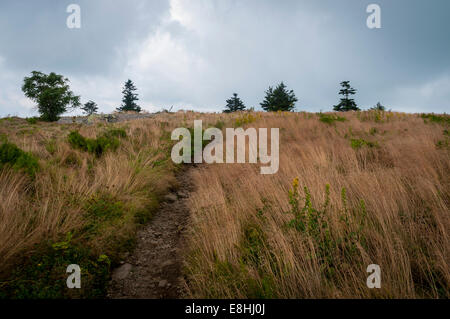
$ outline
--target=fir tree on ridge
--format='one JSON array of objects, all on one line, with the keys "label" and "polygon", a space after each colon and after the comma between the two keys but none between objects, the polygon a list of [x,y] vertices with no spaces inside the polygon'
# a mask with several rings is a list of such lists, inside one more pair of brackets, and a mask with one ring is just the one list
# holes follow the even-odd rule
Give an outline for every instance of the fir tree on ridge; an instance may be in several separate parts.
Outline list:
[{"label": "fir tree on ridge", "polygon": [[122,112],[125,111],[131,111],[140,112],[141,110],[140,106],[137,105],[135,101],[139,101],[138,94],[134,93],[137,89],[134,84],[129,78],[125,83],[122,93],[123,93],[122,103],[121,107],[117,108],[117,110]]},{"label": "fir tree on ridge", "polygon": [[340,83],[340,84],[342,88],[339,92],[339,94],[345,96],[339,100],[341,100],[339,104],[334,106],[333,109],[335,111],[339,111],[341,112],[355,110],[355,111],[360,110],[357,106],[356,102],[351,98],[348,97],[356,93],[356,89],[352,88],[350,85],[350,81],[344,81]]},{"label": "fir tree on ridge", "polygon": [[266,92],[265,100],[260,104],[262,108],[266,111],[270,112],[283,111],[293,111],[295,107],[295,104],[298,100],[295,95],[293,90],[288,90],[285,84],[282,81],[274,90],[271,86]]},{"label": "fir tree on ridge", "polygon": [[371,110],[384,111],[386,111],[386,107],[384,106],[379,102],[373,107],[369,109]]},{"label": "fir tree on ridge", "polygon": [[227,113],[246,110],[245,109],[246,107],[241,99],[239,98],[237,93],[233,93],[233,97],[229,98],[231,99],[226,100],[227,106],[226,104],[226,109],[222,112]]},{"label": "fir tree on ridge", "polygon": [[97,105],[94,101],[90,100],[81,107],[81,111],[82,109],[86,115],[91,115],[97,113],[98,109]]}]

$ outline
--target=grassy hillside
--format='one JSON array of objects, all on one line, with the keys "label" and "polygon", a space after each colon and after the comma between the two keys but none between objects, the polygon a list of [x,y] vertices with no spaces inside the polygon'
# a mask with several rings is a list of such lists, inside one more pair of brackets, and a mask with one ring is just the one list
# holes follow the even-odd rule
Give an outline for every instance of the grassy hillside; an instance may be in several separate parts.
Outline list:
[{"label": "grassy hillside", "polygon": [[[334,115],[299,113],[260,114],[260,118],[246,125],[253,127],[280,127],[280,171],[274,175],[261,175],[257,166],[248,164],[210,165],[193,172],[197,191],[191,195],[192,230],[190,236],[191,251],[186,265],[190,297],[238,298],[363,298],[370,297],[391,298],[450,297],[449,285],[450,281],[449,254],[450,156],[448,142],[449,116],[422,116],[372,111]],[[366,267],[372,263],[381,266],[381,289],[368,289],[366,285]]]},{"label": "grassy hillside", "polygon": [[[423,116],[371,111],[336,115],[303,113],[277,113],[207,114],[193,113],[159,114],[155,118],[134,120],[115,124],[53,124],[15,118],[0,119],[0,270],[0,297],[29,298],[104,297],[111,270],[133,248],[137,228],[149,221],[158,208],[162,196],[177,185],[175,173],[183,167],[172,163],[170,133],[176,127],[192,127],[194,119],[202,119],[205,126],[280,127],[280,171],[274,175],[261,175],[257,164],[226,164],[202,165],[192,171],[196,191],[190,195],[191,225],[187,238],[189,249],[186,253],[185,271],[189,297],[256,297],[277,298],[346,297],[428,298],[449,297],[449,252],[450,156],[448,142],[449,116]],[[66,266],[77,262],[83,270],[82,290],[66,288]],[[381,265],[382,289],[366,288],[366,266],[373,263]]]},{"label": "grassy hillside", "polygon": [[[0,296],[20,298],[101,297],[105,296],[105,285],[109,278],[111,268],[133,248],[137,228],[149,220],[158,207],[161,196],[170,188],[177,187],[174,174],[178,168],[170,160],[171,141],[170,132],[194,114],[190,113],[186,115],[169,117],[163,114],[155,119],[135,120],[113,125],[100,123],[91,125],[73,124],[54,124],[16,118],[1,119],[0,128],[0,199]],[[83,284],[81,290],[66,288],[66,267],[71,263],[79,264],[83,270]]]}]

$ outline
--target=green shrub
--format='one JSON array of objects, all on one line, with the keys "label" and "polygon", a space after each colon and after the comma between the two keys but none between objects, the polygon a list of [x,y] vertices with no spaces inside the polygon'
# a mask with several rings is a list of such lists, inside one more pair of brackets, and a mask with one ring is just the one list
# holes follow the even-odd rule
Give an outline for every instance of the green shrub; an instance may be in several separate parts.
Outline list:
[{"label": "green shrub", "polygon": [[6,142],[0,146],[0,168],[6,165],[9,165],[15,169],[22,170],[31,176],[34,176],[39,167],[38,161],[31,153],[25,152],[19,148],[14,144]]},{"label": "green shrub", "polygon": [[87,139],[80,134],[80,133],[76,131],[73,131],[69,133],[68,139],[69,143],[72,147],[77,148],[82,150],[87,151]]},{"label": "green shrub", "polygon": [[224,128],[225,124],[225,122],[220,120],[219,120],[215,123],[214,127],[220,129],[218,130],[222,130]]},{"label": "green shrub", "polygon": [[[357,264],[360,260],[357,257],[358,252],[357,248],[359,244],[364,247],[366,246],[366,240],[364,236],[364,232],[366,224],[366,209],[365,202],[361,199],[359,210],[350,211],[347,207],[347,200],[345,187],[342,189],[341,198],[343,208],[340,213],[340,220],[343,224],[342,225],[343,232],[339,232],[331,227],[330,216],[330,186],[326,184],[325,193],[325,199],[320,208],[314,207],[309,190],[305,185],[304,190],[304,198],[301,198],[298,189],[299,183],[298,178],[295,178],[289,191],[289,203],[291,208],[287,213],[293,215],[293,219],[288,222],[286,226],[299,232],[305,235],[305,239],[311,239],[314,244],[314,250],[316,254],[325,278],[330,279],[334,278],[337,270],[336,265],[344,260]],[[300,200],[304,200],[304,205],[300,209]]]},{"label": "green shrub", "polygon": [[69,143],[72,147],[80,149],[96,155],[98,157],[108,150],[116,150],[120,143],[118,137],[126,137],[126,132],[122,129],[113,129],[107,131],[100,136],[95,139],[87,138],[83,136],[77,131],[73,131],[69,134],[68,139]]},{"label": "green shrub", "polygon": [[101,136],[96,139],[95,139],[88,141],[88,152],[95,154],[98,156],[100,156],[106,151],[110,149],[115,151],[118,147],[120,143],[118,139],[113,137],[105,136]]},{"label": "green shrub", "polygon": [[120,217],[123,215],[123,205],[120,201],[116,201],[110,196],[105,195],[91,198],[86,204],[87,216],[93,219],[103,221],[112,219]]},{"label": "green shrub", "polygon": [[379,146],[377,142],[373,142],[367,141],[363,139],[351,139],[351,147],[354,149],[359,149],[365,146],[366,146],[371,148]]},{"label": "green shrub", "polygon": [[450,115],[445,114],[441,115],[437,115],[437,114],[432,113],[430,114],[420,114],[421,118],[423,118],[425,123],[429,122],[441,124],[450,125]]},{"label": "green shrub", "polygon": [[[65,239],[60,242],[47,242],[40,245],[35,250],[31,256],[24,257],[20,267],[17,267],[13,272],[12,277],[15,280],[4,282],[0,290],[0,299],[4,298],[13,299],[50,299],[73,298],[100,298],[105,296],[110,272],[110,261],[107,255],[94,256],[89,250],[89,248],[72,242],[72,234],[68,233]],[[68,289],[66,283],[67,278],[66,267],[71,264],[78,264],[82,270],[81,289]]]},{"label": "green shrub", "polygon": [[27,123],[32,124],[36,124],[38,122],[38,118],[36,117],[32,117],[30,118],[26,118]]},{"label": "green shrub", "polygon": [[342,122],[346,121],[346,119],[345,117],[341,117],[336,115],[319,113],[319,121],[320,121],[327,124],[332,124],[337,121]]},{"label": "green shrub", "polygon": [[436,143],[436,147],[439,149],[444,149],[449,147],[449,143],[448,140],[440,140]]},{"label": "green shrub", "polygon": [[261,262],[262,256],[262,251],[265,245],[266,238],[261,228],[258,224],[249,224],[245,225],[243,229],[244,235],[241,243],[242,259],[242,263],[250,265],[259,266]]},{"label": "green shrub", "polygon": [[256,119],[256,117],[250,113],[244,113],[237,117],[234,124],[235,127],[241,127],[247,124],[249,124],[255,121]]},{"label": "green shrub", "polygon": [[50,140],[49,140],[45,143],[45,147],[48,153],[52,155],[56,153],[57,149],[57,147],[56,140],[52,139]]}]

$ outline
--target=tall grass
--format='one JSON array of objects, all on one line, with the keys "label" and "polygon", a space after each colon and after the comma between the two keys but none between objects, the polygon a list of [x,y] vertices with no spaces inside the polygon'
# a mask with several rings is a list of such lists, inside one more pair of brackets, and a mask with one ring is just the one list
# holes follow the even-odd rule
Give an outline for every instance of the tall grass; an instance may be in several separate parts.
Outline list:
[{"label": "tall grass", "polygon": [[[107,276],[111,267],[118,263],[133,247],[136,231],[140,224],[149,221],[159,204],[159,199],[169,188],[176,187],[175,173],[178,168],[170,161],[170,131],[197,116],[193,113],[187,114],[162,114],[152,119],[135,120],[115,125],[108,124],[80,125],[75,124],[63,125],[40,122],[31,124],[24,120],[16,118],[1,120],[0,131],[3,142],[18,146],[14,154],[31,156],[38,160],[39,168],[32,177],[25,171],[13,169],[12,165],[3,165],[0,170],[0,297],[26,298],[63,297],[104,297]],[[66,289],[65,284],[65,266],[77,262],[88,273],[84,276],[82,291]]]},{"label": "tall grass", "polygon": [[[424,122],[420,116],[399,113],[371,111],[345,114],[347,120],[330,125],[320,122],[321,118],[307,113],[287,114],[264,114],[249,127],[280,127],[280,171],[272,176],[260,175],[256,164],[231,164],[209,165],[191,173],[197,189],[190,198],[192,224],[188,239],[190,249],[186,259],[188,297],[227,298],[423,298],[448,298],[450,282],[449,253],[450,155],[448,149],[436,148],[436,141],[442,137],[443,126]],[[381,268],[381,289],[368,289],[366,267],[371,264],[378,264]]]},{"label": "tall grass", "polygon": [[[439,141],[447,138],[448,123],[401,113],[370,111],[345,114],[345,121],[330,115],[303,113],[274,113],[203,114],[191,112],[171,114],[162,113],[151,119],[136,120],[118,124],[62,125],[11,118],[0,121],[0,143],[9,143],[39,162],[31,176],[26,170],[13,168],[14,164],[2,165],[0,171],[0,297],[24,298],[103,297],[110,269],[132,249],[137,228],[151,219],[163,194],[177,186],[174,174],[178,168],[169,158],[171,146],[170,133],[176,126],[191,127],[194,119],[204,119],[204,128],[216,125],[223,127],[243,126],[280,128],[280,171],[273,175],[261,175],[257,164],[224,164],[200,166],[190,172],[195,188],[189,200],[191,219],[188,233],[185,269],[188,297],[249,298],[428,298],[449,297],[449,252],[450,156],[448,147],[442,147]],[[79,263],[84,270],[82,291],[65,289],[65,267],[70,263]],[[373,263],[381,266],[381,289],[368,289],[366,267]]]}]

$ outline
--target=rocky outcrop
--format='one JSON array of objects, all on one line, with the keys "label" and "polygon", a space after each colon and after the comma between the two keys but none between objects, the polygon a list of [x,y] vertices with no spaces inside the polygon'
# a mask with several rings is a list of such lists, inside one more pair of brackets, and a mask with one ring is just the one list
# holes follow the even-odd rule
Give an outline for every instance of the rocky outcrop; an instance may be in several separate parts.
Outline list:
[{"label": "rocky outcrop", "polygon": [[85,116],[61,117],[57,123],[64,124],[85,124],[90,125],[88,124],[103,123],[113,123],[120,122],[137,119],[150,118],[155,115],[152,113],[134,113],[128,112],[130,113],[123,113],[101,114],[94,114],[89,116]]}]

